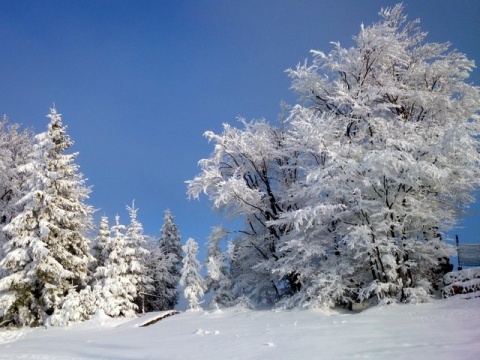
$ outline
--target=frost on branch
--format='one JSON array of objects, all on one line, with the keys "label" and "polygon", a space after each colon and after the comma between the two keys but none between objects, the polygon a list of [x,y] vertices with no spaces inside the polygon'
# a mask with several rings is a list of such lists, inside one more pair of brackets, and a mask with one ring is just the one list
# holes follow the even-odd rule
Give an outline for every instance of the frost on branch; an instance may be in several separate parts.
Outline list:
[{"label": "frost on branch", "polygon": [[278,128],[263,120],[248,122],[242,120],[238,129],[225,124],[222,134],[205,133],[215,146],[211,157],[200,161],[201,173],[188,183],[190,196],[197,197],[203,192],[212,200],[214,207],[234,218],[242,218],[245,225],[234,239],[230,269],[235,295],[248,295],[255,302],[330,307],[339,303],[346,306],[371,299],[407,302],[427,301],[451,266],[448,259],[452,251],[443,236],[465,212],[480,184],[479,167],[480,89],[468,83],[468,77],[475,64],[463,54],[449,50],[449,44],[426,43],[426,32],[419,30],[419,20],[408,22],[401,5],[381,11],[379,23],[362,27],[351,48],[344,48],[336,42],[331,52],[312,51],[312,60],[288,71],[301,102],[293,106]]}]

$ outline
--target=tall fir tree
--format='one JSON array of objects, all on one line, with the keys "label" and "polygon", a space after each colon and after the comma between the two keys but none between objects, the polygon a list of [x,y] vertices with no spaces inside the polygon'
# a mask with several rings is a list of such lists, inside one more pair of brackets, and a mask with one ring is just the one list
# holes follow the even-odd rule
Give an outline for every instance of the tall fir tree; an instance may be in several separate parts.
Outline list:
[{"label": "tall fir tree", "polygon": [[182,265],[182,251],[181,240],[177,226],[174,222],[174,218],[169,210],[166,209],[161,230],[161,235],[158,242],[159,253],[163,254],[162,256],[168,257],[168,271],[169,275],[164,277],[164,284],[165,304],[166,308],[162,310],[173,309],[179,301],[179,296],[177,288],[180,280]]},{"label": "tall fir tree", "polygon": [[160,311],[172,309],[172,304],[171,299],[178,298],[177,288],[172,285],[179,281],[172,275],[171,270],[176,259],[175,255],[165,253],[157,246],[151,251],[148,263],[148,267],[152,282],[153,289],[152,296],[146,296],[146,305],[147,311]]},{"label": "tall fir tree", "polygon": [[146,248],[146,243],[143,231],[143,227],[137,218],[137,211],[138,211],[133,202],[131,207],[127,205],[127,210],[130,217],[130,223],[126,230],[125,237],[125,242],[126,244],[123,257],[124,256],[129,265],[129,271],[128,275],[131,279],[131,283],[135,285],[136,291],[135,302],[140,309],[144,304],[143,299],[146,294],[150,294],[154,289],[151,278],[146,265],[150,252]]},{"label": "tall fir tree", "polygon": [[191,238],[188,238],[186,245],[182,246],[185,256],[182,261],[183,265],[181,274],[180,285],[184,286],[184,293],[185,297],[189,303],[190,309],[192,311],[196,311],[201,310],[200,303],[200,299],[203,297],[206,290],[206,284],[200,273],[201,269],[201,265],[197,258],[199,248],[197,243]]},{"label": "tall fir tree", "polygon": [[85,234],[92,226],[92,208],[84,203],[90,191],[75,161],[78,153],[64,154],[73,144],[66,132],[66,127],[62,124],[61,117],[53,108],[48,116],[50,120],[47,131],[36,136],[32,161],[21,167],[26,179],[27,192],[19,202],[22,210],[5,228],[11,237],[5,246],[6,254],[0,265],[6,274],[0,281],[0,316],[4,322],[20,325],[36,325],[45,324],[48,317],[61,307],[64,300],[69,291],[79,291],[85,287],[88,280],[88,266],[92,258],[89,252],[89,241]]}]

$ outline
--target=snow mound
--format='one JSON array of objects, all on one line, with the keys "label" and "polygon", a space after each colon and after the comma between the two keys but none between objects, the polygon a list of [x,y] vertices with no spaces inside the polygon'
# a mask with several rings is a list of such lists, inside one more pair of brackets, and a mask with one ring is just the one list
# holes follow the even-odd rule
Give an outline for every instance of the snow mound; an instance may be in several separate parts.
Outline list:
[{"label": "snow mound", "polygon": [[444,298],[449,297],[456,295],[461,294],[465,297],[465,293],[467,298],[474,297],[479,297],[475,294],[480,292],[480,267],[476,267],[472,268],[448,273],[444,276],[443,281],[445,286],[442,290],[442,295]]}]

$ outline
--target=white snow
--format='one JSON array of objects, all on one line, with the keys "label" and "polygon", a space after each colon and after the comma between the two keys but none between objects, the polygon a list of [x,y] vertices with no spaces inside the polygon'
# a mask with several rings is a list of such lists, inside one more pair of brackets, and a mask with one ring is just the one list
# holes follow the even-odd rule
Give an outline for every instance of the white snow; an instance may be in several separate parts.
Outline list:
[{"label": "white snow", "polygon": [[359,313],[327,313],[317,310],[291,310],[287,311],[245,310],[241,312],[231,309],[209,312],[187,312],[168,317],[148,327],[137,326],[160,313],[151,314],[135,319],[108,319],[104,317],[66,328],[56,327],[0,331],[0,359],[62,360],[85,359],[223,359],[423,359],[460,359],[467,360],[480,358],[480,298],[465,300],[458,296],[427,304],[411,305],[395,305],[371,308]]}]

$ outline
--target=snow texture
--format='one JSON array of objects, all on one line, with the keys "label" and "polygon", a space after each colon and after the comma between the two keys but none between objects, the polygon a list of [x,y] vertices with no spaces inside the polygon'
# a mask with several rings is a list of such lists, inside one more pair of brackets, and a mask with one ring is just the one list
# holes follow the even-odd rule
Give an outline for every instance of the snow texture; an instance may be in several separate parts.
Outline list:
[{"label": "snow texture", "polygon": [[449,297],[454,295],[463,294],[468,294],[472,297],[480,297],[480,267],[473,268],[449,273],[447,273],[443,279],[445,287],[442,290],[443,297]]},{"label": "snow texture", "polygon": [[209,312],[188,312],[166,318],[156,324],[146,327],[139,327],[150,315],[135,319],[98,317],[84,323],[65,328],[0,330],[0,356],[2,360],[19,359],[41,360],[122,359],[280,359],[398,359],[447,360],[456,359],[471,360],[478,359],[480,331],[480,299],[466,300],[456,297],[418,305],[397,305],[371,308],[361,313],[327,313],[319,310],[257,311],[238,312],[233,309]]}]

